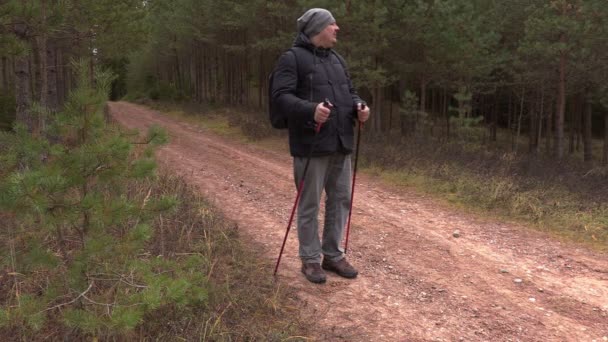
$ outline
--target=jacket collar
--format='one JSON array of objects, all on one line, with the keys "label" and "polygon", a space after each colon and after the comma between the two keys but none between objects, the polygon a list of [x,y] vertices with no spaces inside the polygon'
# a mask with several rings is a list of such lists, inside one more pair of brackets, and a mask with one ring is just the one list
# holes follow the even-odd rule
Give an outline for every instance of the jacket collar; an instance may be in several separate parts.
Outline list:
[{"label": "jacket collar", "polygon": [[308,36],[301,32],[299,32],[293,44],[294,47],[300,47],[305,48],[309,50],[317,56],[322,57],[327,57],[330,53],[332,48],[327,48],[317,47],[313,45]]}]

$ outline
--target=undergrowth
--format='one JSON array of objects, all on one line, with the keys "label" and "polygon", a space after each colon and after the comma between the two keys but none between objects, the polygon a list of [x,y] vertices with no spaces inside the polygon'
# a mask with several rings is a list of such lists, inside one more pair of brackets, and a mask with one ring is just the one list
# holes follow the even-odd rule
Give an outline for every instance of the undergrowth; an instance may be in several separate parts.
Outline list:
[{"label": "undergrowth", "polygon": [[[0,339],[5,341],[14,340],[181,340],[226,341],[261,340],[267,341],[306,340],[301,335],[307,333],[300,322],[292,289],[274,282],[268,265],[255,256],[255,246],[241,243],[237,226],[225,219],[190,186],[181,178],[162,173],[157,179],[131,184],[128,189],[129,197],[141,194],[152,197],[169,195],[180,199],[174,210],[160,215],[150,223],[154,231],[148,243],[138,256],[136,262],[153,265],[156,278],[168,277],[167,293],[171,292],[171,298],[161,301],[160,293],[156,294],[157,306],[145,314],[133,329],[108,326],[101,330],[87,331],[86,326],[92,327],[98,319],[94,315],[78,316],[69,313],[65,319],[57,314],[70,308],[52,308],[55,303],[39,309],[35,308],[30,298],[44,297],[52,300],[57,291],[45,287],[57,264],[22,267],[36,258],[41,261],[41,256],[32,255],[20,247],[16,237],[6,229],[0,230],[0,239],[3,243],[2,262],[0,272],[0,305],[5,308],[9,306],[21,306],[25,311],[32,310],[43,311],[44,319],[40,319],[41,326],[32,325],[35,315],[24,320],[9,317],[6,310],[0,310]],[[141,294],[150,300],[156,296],[148,284],[131,283],[131,293],[136,293],[145,287]],[[189,302],[187,289],[193,281],[199,286],[201,301]],[[0,217],[7,228],[19,223],[7,212],[0,212]],[[109,290],[100,282],[88,294]],[[102,309],[115,315],[116,309],[98,304]],[[97,304],[85,300],[79,305],[92,306]],[[127,274],[122,281],[131,282]]]},{"label": "undergrowth", "polygon": [[571,241],[587,243],[599,249],[605,249],[608,244],[608,205],[603,199],[608,198],[608,190],[605,186],[606,176],[597,168],[592,171],[577,163],[566,161],[558,163],[535,156],[506,153],[498,154],[477,145],[463,144],[456,141],[441,142],[418,139],[380,138],[366,137],[362,147],[362,165],[370,172],[378,174],[393,184],[414,187],[456,204],[482,212],[493,213],[505,219],[513,219],[529,223],[534,227]]},{"label": "undergrowth", "polygon": [[237,227],[223,218],[179,178],[157,174],[154,149],[167,141],[168,136],[161,128],[152,126],[146,135],[124,130],[108,121],[103,109],[112,79],[110,73],[99,71],[91,75],[86,60],[73,64],[78,73],[78,85],[70,94],[63,109],[55,114],[43,134],[32,134],[19,124],[9,132],[0,132],[0,291],[0,340],[87,340],[120,341],[143,340],[191,340],[214,341],[252,340],[276,341],[304,339],[291,289],[274,284],[270,266],[262,263],[254,251],[255,246],[241,244]]},{"label": "undergrowth", "polygon": [[242,243],[237,226],[224,218],[191,187],[183,179],[163,174],[156,183],[155,192],[176,195],[180,200],[180,205],[172,214],[159,216],[155,221],[156,235],[149,247],[150,255],[196,263],[196,269],[208,282],[208,300],[205,306],[191,306],[185,310],[177,306],[172,306],[149,316],[145,323],[138,327],[137,334],[145,339],[162,340],[173,340],[181,338],[188,340],[232,341],[253,340],[276,341],[305,339],[297,337],[305,332],[301,326],[292,289],[274,282],[271,273],[271,267],[255,255],[256,246]]}]

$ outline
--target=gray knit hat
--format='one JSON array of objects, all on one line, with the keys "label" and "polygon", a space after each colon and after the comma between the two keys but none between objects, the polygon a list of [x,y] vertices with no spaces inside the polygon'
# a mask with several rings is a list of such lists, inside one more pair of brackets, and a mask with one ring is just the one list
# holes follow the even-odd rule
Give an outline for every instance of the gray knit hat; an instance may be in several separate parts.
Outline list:
[{"label": "gray knit hat", "polygon": [[325,29],[329,25],[335,22],[333,15],[327,10],[319,8],[312,8],[305,12],[301,17],[297,19],[297,26],[298,32],[302,32],[310,38],[314,37],[316,35]]}]

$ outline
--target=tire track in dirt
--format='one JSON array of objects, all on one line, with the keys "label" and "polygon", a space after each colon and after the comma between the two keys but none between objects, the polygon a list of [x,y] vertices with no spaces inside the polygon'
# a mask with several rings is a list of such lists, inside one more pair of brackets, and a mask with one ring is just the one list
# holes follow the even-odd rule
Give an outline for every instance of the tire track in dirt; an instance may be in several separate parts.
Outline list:
[{"label": "tire track in dirt", "polygon": [[[353,281],[329,275],[327,284],[319,286],[307,282],[300,273],[295,229],[290,234],[279,272],[279,282],[296,288],[304,315],[316,327],[313,331],[317,340],[379,341],[602,341],[608,334],[608,257],[576,246],[569,246],[518,226],[475,217],[444,206],[411,191],[389,187],[369,176],[361,175],[358,179],[349,254],[349,258],[360,270],[360,276]],[[273,266],[285,231],[285,225],[295,196],[290,157],[219,137],[206,130],[183,123],[141,106],[123,102],[109,104],[112,115],[121,125],[142,130],[152,124],[158,124],[170,131],[171,143],[158,152],[161,165],[183,176],[239,226],[244,239],[250,239],[262,248],[261,253]],[[460,239],[451,236],[456,228],[462,232]],[[273,276],[270,267],[262,276]]]}]

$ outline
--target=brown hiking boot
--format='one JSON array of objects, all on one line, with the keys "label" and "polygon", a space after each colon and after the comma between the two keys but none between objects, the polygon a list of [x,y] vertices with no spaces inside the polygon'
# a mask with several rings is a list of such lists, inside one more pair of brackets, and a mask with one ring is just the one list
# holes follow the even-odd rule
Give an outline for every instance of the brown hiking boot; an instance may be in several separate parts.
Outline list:
[{"label": "brown hiking boot", "polygon": [[315,283],[326,283],[326,274],[321,268],[320,264],[316,263],[302,263],[301,271],[305,276],[308,281]]},{"label": "brown hiking boot", "polygon": [[357,277],[358,271],[351,265],[347,262],[345,258],[340,259],[339,261],[333,262],[328,259],[324,258],[322,264],[322,268],[328,271],[332,271],[343,277],[348,278],[353,278]]}]

